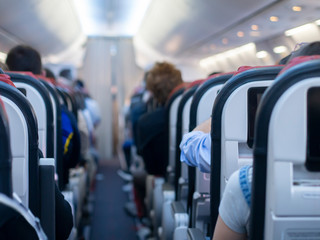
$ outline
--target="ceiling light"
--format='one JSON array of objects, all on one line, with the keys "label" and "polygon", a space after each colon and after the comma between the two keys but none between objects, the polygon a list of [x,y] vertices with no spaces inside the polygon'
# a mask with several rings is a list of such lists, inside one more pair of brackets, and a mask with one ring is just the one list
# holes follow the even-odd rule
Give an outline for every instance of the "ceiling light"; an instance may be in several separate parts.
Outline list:
[{"label": "ceiling light", "polygon": [[273,47],[273,52],[277,54],[279,54],[283,53],[287,51],[287,47],[285,46],[278,46],[274,48]]},{"label": "ceiling light", "polygon": [[223,38],[222,41],[222,43],[226,45],[227,43],[228,45],[228,39],[227,38]]},{"label": "ceiling light", "polygon": [[256,53],[256,57],[260,59],[264,58],[268,56],[268,52],[264,51],[260,51]]},{"label": "ceiling light", "polygon": [[202,68],[206,68],[212,66],[215,62],[219,61],[223,61],[226,57],[233,57],[239,54],[248,53],[252,52],[253,50],[255,53],[256,45],[253,43],[249,43],[239,47],[226,51],[210,57],[205,58],[200,61],[200,65]]},{"label": "ceiling light", "polygon": [[0,52],[0,60],[1,62],[5,62],[6,58],[7,58],[7,54],[2,52]]},{"label": "ceiling light", "polygon": [[276,16],[272,16],[268,19],[272,22],[278,22],[279,18]]},{"label": "ceiling light", "polygon": [[294,6],[293,5],[292,10],[296,12],[300,12],[302,9],[302,7],[300,6]]},{"label": "ceiling light", "polygon": [[244,32],[240,31],[238,33],[237,31],[237,36],[240,38],[244,37]]},{"label": "ceiling light", "polygon": [[312,23],[308,23],[310,24],[306,24],[295,28],[293,28],[289,30],[285,31],[285,35],[288,36],[296,35],[297,34],[301,32],[303,32],[307,30],[312,28],[313,26],[313,24]]},{"label": "ceiling light", "polygon": [[320,25],[320,19],[314,22],[317,23],[315,24]]},{"label": "ceiling light", "polygon": [[259,29],[258,25],[252,25],[251,28],[253,31],[257,31]]},{"label": "ceiling light", "polygon": [[[115,1],[120,3],[119,4],[111,5],[110,4],[111,10],[104,12],[104,10],[99,8],[98,2],[101,3],[108,1],[73,0],[73,4],[84,32],[88,36],[96,35],[119,36],[132,36],[136,34],[151,3],[151,0],[120,1]],[[108,21],[116,23],[110,24],[102,19],[105,14]],[[118,9],[117,6],[123,4],[125,2],[125,9]],[[106,3],[104,3],[108,6],[110,6]],[[113,12],[112,9],[116,9]]]}]

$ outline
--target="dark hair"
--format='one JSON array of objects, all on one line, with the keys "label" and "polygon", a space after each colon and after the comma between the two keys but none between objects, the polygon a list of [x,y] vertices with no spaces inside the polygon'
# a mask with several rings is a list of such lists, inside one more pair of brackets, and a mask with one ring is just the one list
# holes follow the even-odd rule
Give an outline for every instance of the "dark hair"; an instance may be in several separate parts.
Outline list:
[{"label": "dark hair", "polygon": [[317,42],[314,42],[307,44],[291,54],[292,55],[290,60],[295,57],[302,56],[320,55],[320,41],[315,41]]},{"label": "dark hair", "polygon": [[35,74],[41,74],[42,68],[41,58],[39,53],[34,49],[28,46],[22,45],[18,45],[10,50],[7,56],[6,61],[7,66],[8,66],[11,71],[27,71],[31,72]]},{"label": "dark hair", "polygon": [[72,80],[72,76],[71,71],[70,69],[65,69],[61,70],[59,75],[69,80]]},{"label": "dark hair", "polygon": [[84,88],[85,86],[84,87],[84,82],[80,79],[76,79],[74,82],[73,86],[75,87]]},{"label": "dark hair", "polygon": [[206,76],[209,77],[213,75],[223,73],[219,71],[218,72],[216,71],[212,72]]},{"label": "dark hair", "polygon": [[46,68],[44,68],[45,74],[45,76],[48,78],[52,78],[50,79],[56,80],[56,78],[54,74],[50,69]]},{"label": "dark hair", "polygon": [[291,53],[285,57],[281,59],[280,58],[279,65],[286,65],[288,62],[290,58],[291,60],[292,53]]}]

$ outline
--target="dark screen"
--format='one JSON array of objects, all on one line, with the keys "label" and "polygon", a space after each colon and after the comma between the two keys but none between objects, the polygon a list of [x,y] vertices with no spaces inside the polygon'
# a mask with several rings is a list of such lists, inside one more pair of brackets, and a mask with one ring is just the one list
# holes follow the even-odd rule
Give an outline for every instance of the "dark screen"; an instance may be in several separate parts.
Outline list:
[{"label": "dark screen", "polygon": [[250,88],[248,91],[248,103],[247,101],[248,107],[248,134],[247,143],[250,148],[252,148],[254,139],[255,115],[256,117],[257,108],[263,94],[267,87],[257,87],[253,88]]},{"label": "dark screen", "polygon": [[26,89],[24,88],[16,88],[21,92],[26,96]]},{"label": "dark screen", "polygon": [[307,153],[306,168],[310,171],[320,171],[320,87],[315,87],[309,89],[307,93]]}]

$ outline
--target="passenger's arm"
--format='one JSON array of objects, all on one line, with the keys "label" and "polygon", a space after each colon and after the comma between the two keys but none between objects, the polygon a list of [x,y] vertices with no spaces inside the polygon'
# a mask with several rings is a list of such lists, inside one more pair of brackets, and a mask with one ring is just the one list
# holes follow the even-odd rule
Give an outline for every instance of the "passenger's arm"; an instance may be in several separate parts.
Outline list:
[{"label": "passenger's arm", "polygon": [[211,123],[211,118],[196,127],[193,131],[188,133],[184,135],[180,145],[181,152],[180,159],[181,162],[184,162],[190,166],[197,167],[203,172],[210,173],[210,159],[211,139],[210,135]]},{"label": "passenger's arm", "polygon": [[223,195],[219,208],[219,216],[216,224],[214,233],[213,240],[221,240],[225,239],[236,240],[243,240],[247,238],[247,227],[249,219],[250,214],[250,210],[248,205],[244,197],[240,186],[239,177],[239,171],[235,171],[229,179],[225,189]]},{"label": "passenger's arm", "polygon": [[211,239],[214,240],[226,240],[224,239],[233,240],[246,240],[246,234],[242,233],[239,233],[235,232],[232,230],[227,226],[219,215],[216,225],[213,238]]},{"label": "passenger's arm", "polygon": [[209,119],[199,125],[195,128],[194,127],[193,131],[201,131],[205,133],[209,133],[211,130],[211,116]]}]

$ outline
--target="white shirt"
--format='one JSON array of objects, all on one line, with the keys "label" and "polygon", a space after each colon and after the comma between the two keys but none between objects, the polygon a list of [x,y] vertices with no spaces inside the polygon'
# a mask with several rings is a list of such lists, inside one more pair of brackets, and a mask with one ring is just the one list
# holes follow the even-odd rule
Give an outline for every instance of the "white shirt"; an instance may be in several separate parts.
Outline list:
[{"label": "white shirt", "polygon": [[[229,228],[235,232],[240,233],[249,233],[249,225],[250,209],[248,203],[247,203],[240,185],[239,169],[231,175],[225,189],[219,208],[219,212],[220,216],[224,222]],[[252,184],[251,183],[252,170],[249,174],[249,179],[248,184]]]}]

